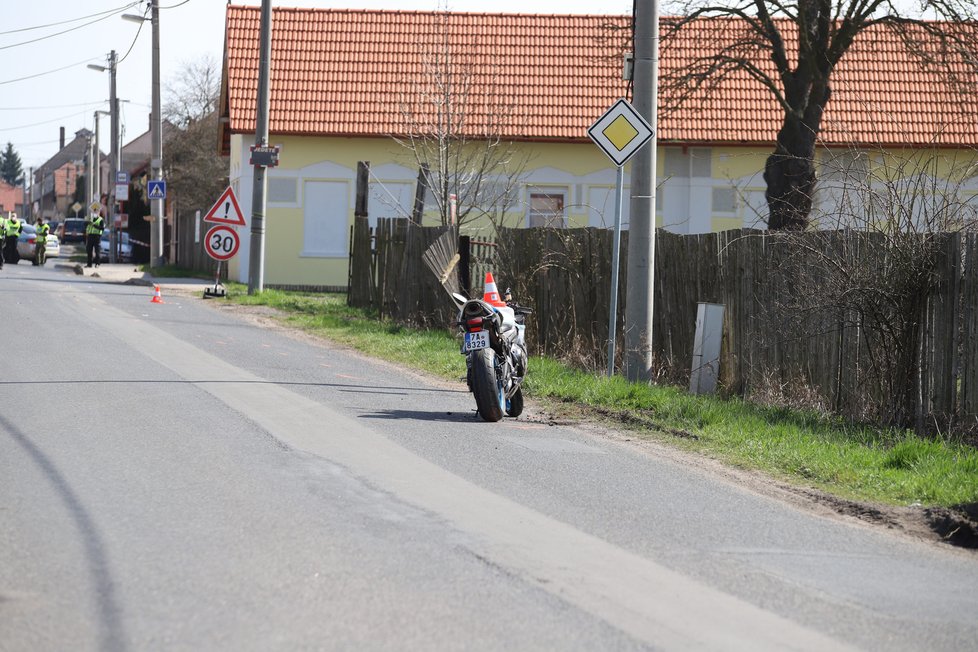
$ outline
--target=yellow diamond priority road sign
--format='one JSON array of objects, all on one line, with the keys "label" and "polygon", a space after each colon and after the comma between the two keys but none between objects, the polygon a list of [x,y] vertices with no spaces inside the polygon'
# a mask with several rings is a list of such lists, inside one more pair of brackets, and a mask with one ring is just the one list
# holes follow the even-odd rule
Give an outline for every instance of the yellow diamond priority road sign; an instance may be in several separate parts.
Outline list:
[{"label": "yellow diamond priority road sign", "polygon": [[647,121],[625,99],[620,99],[588,129],[588,135],[606,154],[619,167],[624,165],[628,159],[652,138],[654,131]]}]

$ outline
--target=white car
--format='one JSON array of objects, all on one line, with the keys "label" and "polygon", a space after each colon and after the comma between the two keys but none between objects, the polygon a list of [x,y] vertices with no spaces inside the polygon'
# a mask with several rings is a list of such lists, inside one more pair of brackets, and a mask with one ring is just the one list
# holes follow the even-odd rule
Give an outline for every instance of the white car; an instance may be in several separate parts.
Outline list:
[{"label": "white car", "polygon": [[[119,231],[117,235],[116,261],[121,262],[130,262],[132,259],[132,249],[128,232]],[[111,246],[108,232],[104,232],[100,241],[100,253],[102,262],[108,262],[110,259],[110,254]]]},{"label": "white car", "polygon": [[[19,258],[35,262],[36,228],[34,224],[24,224],[22,232],[18,238],[17,247],[17,251]],[[55,258],[60,256],[60,243],[56,235],[51,231],[47,236],[46,241],[46,258]],[[16,263],[18,261],[7,261]]]}]

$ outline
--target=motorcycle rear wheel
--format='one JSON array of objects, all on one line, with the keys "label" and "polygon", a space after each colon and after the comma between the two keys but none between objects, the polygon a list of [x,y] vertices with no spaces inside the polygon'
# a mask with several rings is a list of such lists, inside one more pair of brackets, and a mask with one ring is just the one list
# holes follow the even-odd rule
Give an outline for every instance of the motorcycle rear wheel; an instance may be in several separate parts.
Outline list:
[{"label": "motorcycle rear wheel", "polygon": [[487,422],[496,422],[502,419],[503,411],[500,399],[501,388],[495,372],[495,353],[490,347],[473,353],[472,368],[472,389],[480,416]]}]

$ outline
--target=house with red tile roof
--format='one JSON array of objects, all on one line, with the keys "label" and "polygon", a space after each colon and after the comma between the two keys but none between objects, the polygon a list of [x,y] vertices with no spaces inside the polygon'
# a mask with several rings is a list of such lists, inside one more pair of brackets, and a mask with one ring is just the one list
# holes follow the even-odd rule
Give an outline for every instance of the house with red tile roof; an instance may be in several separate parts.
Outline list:
[{"label": "house with red tile roof", "polygon": [[24,209],[24,188],[8,184],[4,181],[0,180],[0,216],[6,216],[8,212],[13,212],[21,216],[27,215]]},{"label": "house with red tile roof", "polygon": [[[416,158],[402,144],[417,128],[419,114],[437,114],[438,98],[429,96],[433,65],[465,68],[464,134],[475,141],[491,132],[523,153],[527,161],[505,218],[508,225],[611,226],[614,220],[615,165],[588,139],[587,130],[617,99],[629,96],[630,84],[622,76],[623,54],[630,50],[630,16],[540,15],[274,8],[272,24],[270,143],[281,147],[280,166],[268,169],[265,281],[270,285],[345,285],[358,160],[371,162],[370,218],[411,216],[418,169]],[[930,153],[941,161],[932,167],[948,172],[973,167],[978,139],[978,97],[949,100],[937,72],[919,69],[893,37],[881,30],[865,34],[838,66],[820,140],[823,180],[817,203],[826,216],[851,199],[849,184],[867,180],[871,170],[884,164],[884,152]],[[763,169],[781,124],[781,110],[768,91],[748,76],[730,75],[710,95],[693,96],[676,109],[659,97],[657,225],[682,234],[766,225]],[[248,154],[254,142],[259,59],[260,8],[228,5],[222,84],[220,145],[230,162],[230,178],[245,215],[249,216],[253,177]],[[692,31],[660,52],[661,75],[680,69],[717,39],[715,29],[704,22],[703,32]],[[231,276],[246,280],[249,238],[242,228],[242,250],[231,265]],[[977,205],[978,185],[965,179],[962,198]]]}]

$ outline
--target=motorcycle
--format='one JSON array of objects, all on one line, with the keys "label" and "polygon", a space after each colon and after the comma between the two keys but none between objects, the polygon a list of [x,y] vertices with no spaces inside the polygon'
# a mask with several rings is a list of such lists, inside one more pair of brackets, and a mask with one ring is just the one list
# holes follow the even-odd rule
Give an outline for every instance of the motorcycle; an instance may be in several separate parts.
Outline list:
[{"label": "motorcycle", "polygon": [[504,414],[513,418],[523,412],[522,384],[527,370],[527,349],[525,341],[525,317],[533,311],[514,302],[508,288],[504,300],[500,299],[493,277],[490,272],[486,277],[484,299],[469,299],[456,293],[452,295],[459,308],[457,323],[463,335],[460,353],[466,356],[467,384],[475,399],[479,415],[487,422],[498,422]]}]

